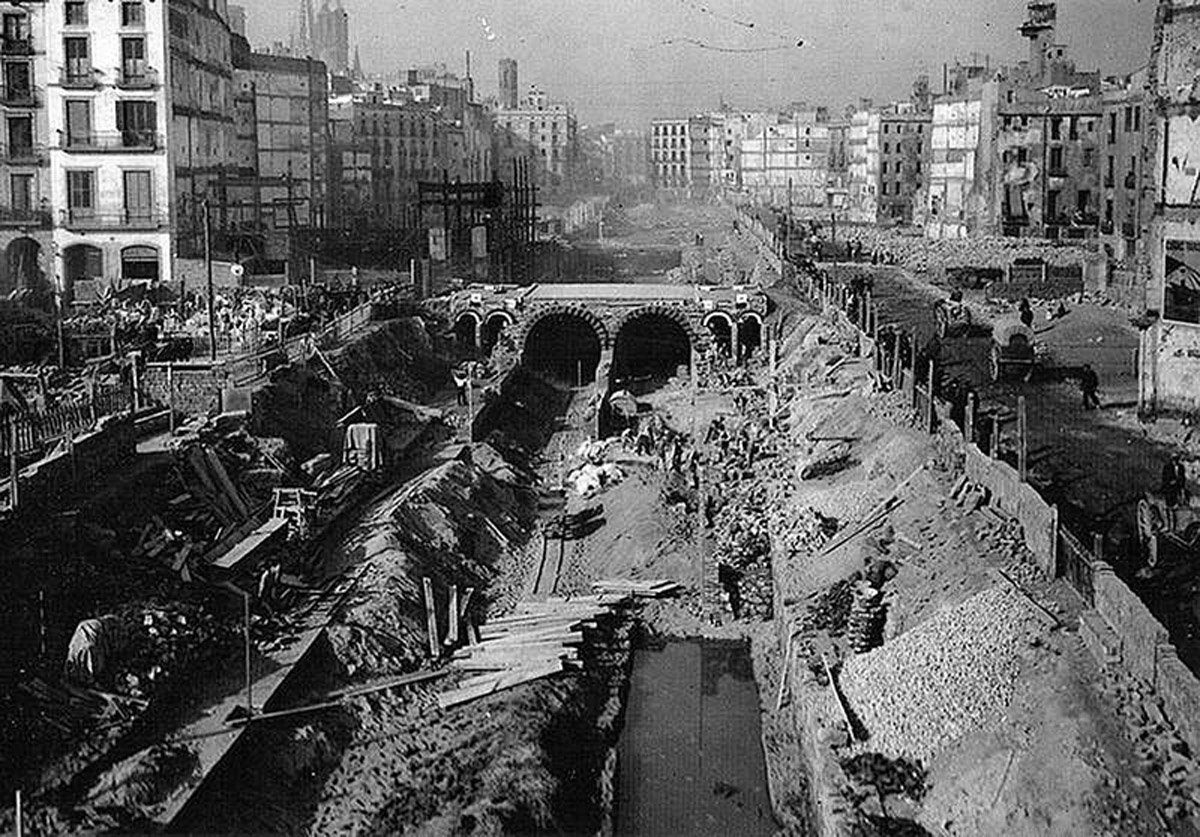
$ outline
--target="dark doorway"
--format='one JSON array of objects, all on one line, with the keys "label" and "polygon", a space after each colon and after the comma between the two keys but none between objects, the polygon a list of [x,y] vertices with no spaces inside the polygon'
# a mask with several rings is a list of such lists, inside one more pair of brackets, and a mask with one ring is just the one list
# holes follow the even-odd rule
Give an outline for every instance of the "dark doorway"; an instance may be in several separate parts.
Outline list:
[{"label": "dark doorway", "polygon": [[614,352],[613,367],[617,379],[638,378],[664,379],[675,375],[681,366],[689,366],[691,362],[691,343],[689,335],[683,326],[670,317],[656,313],[647,313],[628,320],[617,336]]},{"label": "dark doorway", "polygon": [[526,336],[523,353],[523,362],[532,370],[550,375],[570,385],[588,384],[594,380],[601,353],[601,340],[592,325],[584,318],[576,315],[563,313],[550,315],[537,322]]}]

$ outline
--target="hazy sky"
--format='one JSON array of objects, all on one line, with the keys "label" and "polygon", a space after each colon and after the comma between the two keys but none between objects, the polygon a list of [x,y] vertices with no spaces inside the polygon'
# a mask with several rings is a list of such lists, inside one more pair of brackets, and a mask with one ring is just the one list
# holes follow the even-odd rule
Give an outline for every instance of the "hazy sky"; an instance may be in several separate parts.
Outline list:
[{"label": "hazy sky", "polygon": [[[521,89],[535,82],[553,97],[573,101],[582,121],[641,125],[656,116],[678,116],[716,107],[722,95],[732,105],[746,109],[801,100],[839,106],[865,95],[880,101],[906,97],[917,72],[927,72],[938,90],[943,62],[990,54],[993,63],[1023,58],[1028,48],[1016,30],[1025,17],[1023,0],[343,0],[350,15],[352,46],[358,44],[367,73],[390,71],[439,60],[461,74],[467,49],[472,53],[473,74],[481,95],[496,92],[498,59],[511,56],[519,61]],[[1125,74],[1145,64],[1149,52],[1155,0],[1059,0],[1058,38],[1071,46],[1081,69],[1099,69],[1105,74]],[[246,0],[250,40],[256,45],[287,39],[301,0]]]}]

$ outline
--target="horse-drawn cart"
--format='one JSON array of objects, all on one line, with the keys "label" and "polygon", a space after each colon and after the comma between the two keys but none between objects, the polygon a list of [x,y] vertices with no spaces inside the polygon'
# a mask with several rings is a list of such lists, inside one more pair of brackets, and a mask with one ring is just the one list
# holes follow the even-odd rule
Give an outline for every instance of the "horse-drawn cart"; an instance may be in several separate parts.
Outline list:
[{"label": "horse-drawn cart", "polygon": [[1038,349],[1035,342],[1035,334],[1033,330],[1018,321],[1002,321],[994,326],[991,353],[991,377],[994,382],[1006,377],[1020,376],[1025,381],[1029,380],[1038,361]]}]

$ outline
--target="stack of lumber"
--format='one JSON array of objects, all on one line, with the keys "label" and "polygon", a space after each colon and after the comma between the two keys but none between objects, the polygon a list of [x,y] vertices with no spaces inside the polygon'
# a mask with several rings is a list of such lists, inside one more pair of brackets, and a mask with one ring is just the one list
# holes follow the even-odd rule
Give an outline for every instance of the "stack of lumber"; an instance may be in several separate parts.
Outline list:
[{"label": "stack of lumber", "polygon": [[524,602],[510,615],[490,621],[478,629],[479,642],[463,648],[455,653],[451,666],[459,670],[484,672],[460,682],[456,688],[439,696],[440,707],[448,708],[525,683],[547,677],[569,668],[578,668],[581,664],[579,649],[586,641],[585,630],[596,628],[598,621],[625,600],[625,596],[594,595],[569,599],[553,598],[543,602]]},{"label": "stack of lumber", "polygon": [[610,579],[593,582],[592,587],[597,593],[637,598],[665,598],[678,592],[683,587],[680,583],[667,580],[648,580]]}]

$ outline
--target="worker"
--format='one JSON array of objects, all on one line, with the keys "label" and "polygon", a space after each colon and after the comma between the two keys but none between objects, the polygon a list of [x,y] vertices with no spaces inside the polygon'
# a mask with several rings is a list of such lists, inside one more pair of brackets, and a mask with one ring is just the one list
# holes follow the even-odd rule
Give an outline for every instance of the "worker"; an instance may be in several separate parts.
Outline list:
[{"label": "worker", "polygon": [[469,376],[460,369],[455,369],[452,374],[457,394],[457,402],[458,406],[466,406],[468,402],[468,396]]},{"label": "worker", "polygon": [[1161,489],[1168,506],[1172,508],[1189,504],[1189,498],[1187,484],[1186,469],[1182,457],[1176,454],[1164,465],[1162,473],[1162,485]]},{"label": "worker", "polygon": [[1020,322],[1027,328],[1032,328],[1034,318],[1034,314],[1028,298],[1023,298],[1019,304],[1019,314]]},{"label": "worker", "polygon": [[1088,410],[1101,408],[1098,392],[1099,382],[1097,374],[1089,364],[1085,364],[1080,377],[1080,384],[1083,400],[1083,409]]}]

